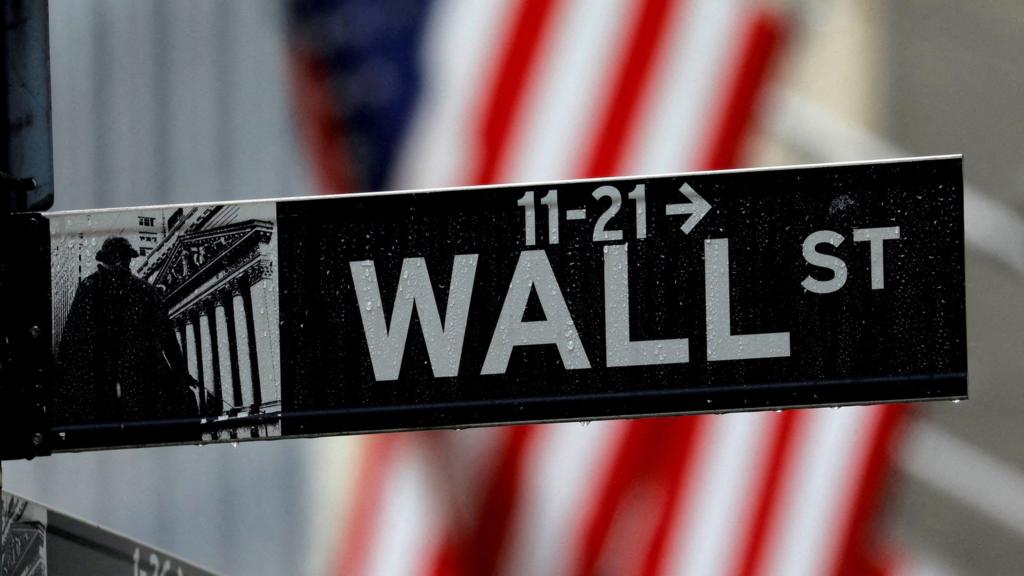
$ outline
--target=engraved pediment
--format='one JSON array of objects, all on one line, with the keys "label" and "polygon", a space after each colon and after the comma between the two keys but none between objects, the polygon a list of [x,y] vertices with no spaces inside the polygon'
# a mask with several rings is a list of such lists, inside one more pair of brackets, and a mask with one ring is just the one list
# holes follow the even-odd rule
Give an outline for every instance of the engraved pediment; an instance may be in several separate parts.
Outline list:
[{"label": "engraved pediment", "polygon": [[233,268],[256,256],[259,245],[270,240],[273,228],[271,223],[259,220],[250,220],[216,228],[189,232],[176,237],[175,243],[147,275],[150,282],[163,288],[168,299],[189,286],[196,285],[217,272]]}]

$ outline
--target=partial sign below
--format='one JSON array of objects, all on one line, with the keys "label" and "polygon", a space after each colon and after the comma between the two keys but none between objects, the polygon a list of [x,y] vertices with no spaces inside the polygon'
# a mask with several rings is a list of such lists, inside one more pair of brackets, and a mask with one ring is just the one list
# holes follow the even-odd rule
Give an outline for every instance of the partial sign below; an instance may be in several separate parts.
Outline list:
[{"label": "partial sign below", "polygon": [[0,545],[0,562],[3,576],[104,576],[121,574],[139,576],[212,576],[213,573],[165,552],[90,523],[4,491],[0,496],[2,525]]},{"label": "partial sign below", "polygon": [[22,275],[27,290],[51,294],[50,307],[22,326],[53,356],[45,390],[18,388],[10,397],[46,406],[35,436],[41,451],[574,420],[963,398],[967,396],[962,171],[959,156],[882,162],[342,196],[268,202],[193,205],[50,214],[24,246],[45,244],[49,275]]}]

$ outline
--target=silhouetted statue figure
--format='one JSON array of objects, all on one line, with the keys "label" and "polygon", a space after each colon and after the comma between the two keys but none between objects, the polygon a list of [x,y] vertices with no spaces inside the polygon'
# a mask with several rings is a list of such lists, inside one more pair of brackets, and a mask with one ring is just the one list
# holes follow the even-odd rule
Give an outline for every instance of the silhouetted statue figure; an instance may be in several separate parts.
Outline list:
[{"label": "silhouetted statue figure", "polygon": [[55,395],[53,421],[57,424],[102,423],[187,417],[197,417],[195,395],[187,388],[193,384],[167,312],[155,287],[132,273],[128,264],[139,254],[124,237],[110,237],[105,240],[96,256],[98,270],[83,280],[78,287],[62,333],[58,356],[62,377]]}]

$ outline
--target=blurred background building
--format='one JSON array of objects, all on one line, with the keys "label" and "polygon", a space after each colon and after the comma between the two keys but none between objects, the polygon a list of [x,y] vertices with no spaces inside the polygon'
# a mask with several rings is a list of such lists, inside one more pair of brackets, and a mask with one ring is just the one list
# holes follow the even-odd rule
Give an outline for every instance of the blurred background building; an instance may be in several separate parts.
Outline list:
[{"label": "blurred background building", "polygon": [[[659,124],[716,118],[723,101],[710,88],[749,84],[750,118],[728,159],[745,166],[853,160],[921,154],[964,153],[968,192],[966,201],[970,402],[916,405],[896,417],[872,497],[847,506],[839,523],[863,522],[872,561],[842,557],[827,570],[846,573],[1018,573],[1024,565],[1024,452],[1020,376],[1024,371],[1024,217],[1024,123],[1019,96],[1024,93],[1024,4],[1010,0],[887,0],[768,3],[768,37],[751,54],[771,61],[738,65],[728,55],[745,47],[741,13],[759,14],[763,4],[743,2],[686,2],[699,26],[684,29],[701,38],[703,75],[653,74],[651,94],[620,91],[593,114],[607,121],[591,135],[583,102],[598,85],[585,73],[615,68],[615,46],[630,46],[629,59],[643,61],[658,50],[613,28],[621,21],[662,30],[661,49],[687,53],[690,39],[670,23],[682,9],[673,2],[595,2],[325,1],[272,2],[173,0],[53,0],[50,5],[55,177],[58,210],[302,195],[322,192],[724,167],[700,153],[722,144],[687,126],[688,143],[676,143],[648,118],[639,161],[609,149],[568,165],[552,149],[590,146],[589,138],[628,141],[630,120],[616,116],[632,102],[664,101],[670,110],[693,108]],[[436,486],[438,477],[470,495],[481,481],[466,455],[511,454],[519,433],[488,431],[440,435],[441,440],[342,438],[69,454],[4,465],[5,488],[94,521],[229,574],[252,574],[372,572],[374,555],[391,554],[397,571],[456,573],[458,551],[416,533],[433,529],[437,539],[460,535],[446,516],[465,508]],[[514,526],[489,542],[512,551],[497,555],[507,573],[528,572],[556,548],[518,544]],[[459,126],[489,101],[496,108],[482,148],[471,151]],[[598,444],[608,425],[546,427],[540,436],[592,437],[562,449]],[[637,542],[612,531],[591,568],[624,573],[606,562]],[[855,452],[856,426],[847,439],[812,438],[809,449]],[[384,487],[378,510],[365,511],[361,485],[376,481]],[[798,548],[755,531],[775,557],[796,557]],[[824,423],[874,412],[847,409],[803,418]],[[797,513],[837,506],[808,490]],[[551,55],[544,66],[515,68],[545,44]],[[515,118],[517,88],[539,113]],[[492,56],[509,64],[503,85],[483,59]],[[429,563],[412,554],[427,542],[443,553]],[[651,160],[673,145],[678,167]],[[641,557],[638,572],[669,573],[670,560],[650,570]],[[375,464],[398,450],[400,455],[386,474]],[[549,507],[564,506],[570,496],[554,494]],[[502,521],[485,515],[481,533]],[[643,82],[643,74],[620,81],[624,87]],[[352,564],[353,543],[367,559]],[[551,474],[538,483],[572,482]],[[505,132],[510,153],[495,148]],[[669,549],[692,541],[667,539]],[[539,93],[545,82],[563,89]]]}]

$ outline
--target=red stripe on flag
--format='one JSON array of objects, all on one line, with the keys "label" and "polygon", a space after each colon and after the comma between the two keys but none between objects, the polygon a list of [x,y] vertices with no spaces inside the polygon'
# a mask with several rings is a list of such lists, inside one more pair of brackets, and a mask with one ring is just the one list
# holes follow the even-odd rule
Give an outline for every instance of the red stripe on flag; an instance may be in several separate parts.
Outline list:
[{"label": "red stripe on flag", "polygon": [[743,38],[738,60],[731,68],[733,72],[725,94],[725,103],[720,109],[711,134],[707,154],[701,165],[708,170],[733,168],[754,116],[761,91],[784,36],[783,24],[779,15],[773,8],[759,7],[750,13],[744,28]]},{"label": "red stripe on flag", "polygon": [[394,435],[380,435],[367,438],[354,494],[354,508],[349,520],[344,541],[340,549],[340,554],[335,558],[333,575],[365,574],[368,554],[375,538],[380,538],[384,534],[378,530],[377,521],[387,475],[392,472],[392,467],[397,450],[396,445],[400,438]]},{"label": "red stripe on flag", "polygon": [[654,421],[638,421],[629,423],[628,427],[619,438],[609,465],[604,471],[604,476],[596,497],[582,523],[581,541],[578,546],[578,563],[574,570],[575,575],[582,576],[595,573],[597,565],[609,534],[614,519],[630,485],[639,474],[645,455],[644,451],[655,439],[651,437],[650,431]]},{"label": "red stripe on flag", "polygon": [[759,489],[752,512],[751,521],[745,534],[737,538],[737,550],[741,550],[742,554],[737,573],[741,575],[757,574],[765,557],[769,528],[782,503],[779,495],[784,483],[784,477],[787,469],[791,468],[792,459],[797,456],[796,444],[797,430],[809,417],[808,413],[803,411],[789,411],[777,416],[778,421],[772,430],[768,455],[766,459],[765,477],[758,483]]},{"label": "red stripe on flag", "polygon": [[482,184],[491,183],[500,173],[501,166],[504,161],[511,128],[518,119],[523,93],[532,75],[554,11],[560,3],[556,0],[522,0],[508,34],[502,55],[498,60],[496,78],[488,95],[484,100],[482,119],[480,126],[479,160],[472,182]]},{"label": "red stripe on flag", "polygon": [[438,547],[433,553],[433,557],[426,564],[431,568],[424,573],[428,576],[445,576],[468,575],[473,574],[465,568],[465,559],[461,545],[453,537],[447,537],[440,543]]},{"label": "red stripe on flag", "polygon": [[502,439],[500,459],[490,471],[491,477],[484,495],[476,522],[472,529],[472,546],[466,551],[468,557],[472,559],[472,574],[492,574],[496,572],[511,529],[515,522],[516,515],[521,512],[519,505],[524,477],[524,460],[537,430],[535,426],[515,426],[506,431]]},{"label": "red stripe on flag", "polygon": [[[499,456],[497,461],[486,470],[484,490],[478,501],[474,502],[469,516],[457,514],[455,510],[449,510],[450,523],[444,538],[433,553],[428,574],[439,576],[494,574],[500,564],[511,529],[520,510],[519,501],[522,495],[522,486],[525,475],[523,469],[526,456],[537,430],[532,426],[513,426],[498,431],[495,449]],[[436,433],[420,434],[419,439],[429,441],[442,438]],[[446,449],[442,443],[438,448]]]},{"label": "red stripe on flag", "polygon": [[840,575],[870,574],[878,562],[877,555],[872,548],[876,543],[871,541],[874,525],[878,518],[886,480],[889,474],[893,447],[899,441],[909,410],[906,405],[892,405],[870,409],[882,411],[875,429],[869,452],[856,485],[856,491],[851,502],[851,515],[841,535],[839,552],[834,569],[829,572]]},{"label": "red stripe on flag", "polygon": [[707,416],[683,417],[673,423],[674,441],[662,447],[664,451],[663,458],[667,465],[664,479],[666,494],[655,522],[652,541],[649,546],[640,575],[659,574],[663,572],[668,538],[674,533],[673,526],[681,521],[687,512],[678,505],[680,498],[686,498],[697,475],[690,470],[695,454],[709,423]]},{"label": "red stripe on flag", "polygon": [[[907,554],[903,549],[890,546],[886,549],[876,552],[872,559],[864,565],[863,571],[856,573],[860,576],[909,576],[915,573],[912,568],[910,560]],[[939,576],[937,573],[932,576]]]},{"label": "red stripe on flag", "polygon": [[[431,475],[430,479],[437,487],[430,492],[440,501],[441,514],[444,518],[439,523],[444,533],[438,538],[435,548],[426,553],[423,574],[427,576],[459,576],[469,574],[465,556],[463,539],[466,509],[460,493],[459,477],[449,471],[449,467],[458,465],[458,451],[450,431],[423,431],[421,432],[407,432],[402,435],[414,442],[414,448],[427,453]],[[474,502],[470,510],[476,510]]]},{"label": "red stripe on flag", "polygon": [[594,147],[586,161],[582,173],[582,177],[599,177],[612,175],[619,169],[630,134],[634,127],[639,102],[648,89],[658,50],[668,24],[672,19],[672,12],[680,8],[677,0],[644,0],[635,28],[631,31],[629,41],[618,67],[607,107],[601,115]]},{"label": "red stripe on flag", "polygon": [[290,72],[293,96],[300,113],[296,115],[301,137],[305,144],[305,149],[312,159],[309,163],[313,170],[318,189],[321,193],[344,192],[353,189],[347,166],[347,158],[343,145],[341,120],[334,107],[329,81],[330,73],[323,61],[307,49],[296,47],[291,52]]},{"label": "red stripe on flag", "polygon": [[648,534],[647,544],[661,547],[665,544],[656,541],[663,536],[655,532],[663,527],[664,514],[672,514],[669,504],[678,494],[672,494],[680,489],[681,478],[692,456],[698,418],[655,418],[632,421],[617,445],[596,497],[583,521],[574,573],[580,576],[599,574],[602,570],[602,560],[606,560],[609,538],[618,522],[636,521],[637,517],[628,507],[636,501],[636,497],[649,495],[657,499],[658,517],[648,526],[631,525],[624,528],[627,534]]}]

